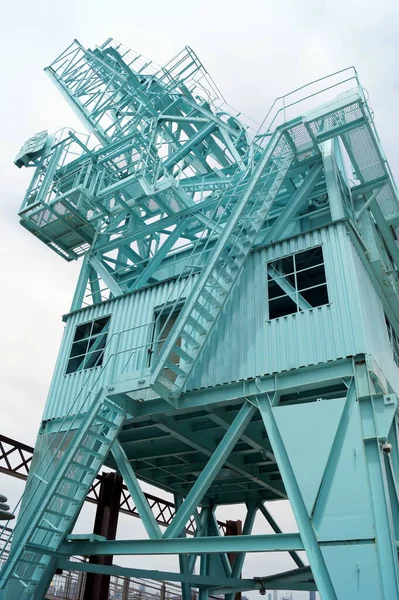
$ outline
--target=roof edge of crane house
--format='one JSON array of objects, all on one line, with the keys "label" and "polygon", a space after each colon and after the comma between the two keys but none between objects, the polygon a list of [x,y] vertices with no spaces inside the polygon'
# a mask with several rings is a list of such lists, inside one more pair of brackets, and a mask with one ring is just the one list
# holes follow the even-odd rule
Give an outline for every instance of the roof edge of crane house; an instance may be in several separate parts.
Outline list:
[{"label": "roof edge of crane house", "polygon": [[[88,133],[82,134],[67,128],[53,134],[44,131],[25,142],[14,163],[34,170],[19,213],[21,224],[66,261],[83,260],[70,311],[64,315],[65,329],[36,445],[36,462],[31,470],[0,581],[7,600],[43,597],[55,570],[73,554],[179,554],[183,600],[191,599],[191,588],[199,588],[202,600],[212,593],[233,597],[234,591],[276,589],[318,590],[323,599],[398,598],[397,528],[399,471],[397,396],[399,392],[399,195],[356,70],[352,66],[306,85],[277,99],[260,125],[230,107],[192,49],[187,47],[162,68],[111,39],[89,50],[76,40],[45,70],[77,114]],[[103,464],[120,471],[143,520],[150,540],[117,542],[74,536],[71,532],[91,482]],[[251,531],[258,510],[271,522],[265,503],[289,498],[299,527],[299,535],[280,533],[259,537]],[[246,552],[289,551],[298,568],[275,576],[240,579]],[[141,490],[140,479],[175,495],[177,512],[163,534]],[[245,503],[248,509],[242,536],[221,540],[214,514],[216,506]],[[197,530],[193,540],[181,539],[186,522],[194,516]],[[302,549],[308,554],[308,568],[295,552]],[[227,552],[237,553],[233,566],[226,561]],[[194,575],[196,561],[200,562],[200,575]]]}]

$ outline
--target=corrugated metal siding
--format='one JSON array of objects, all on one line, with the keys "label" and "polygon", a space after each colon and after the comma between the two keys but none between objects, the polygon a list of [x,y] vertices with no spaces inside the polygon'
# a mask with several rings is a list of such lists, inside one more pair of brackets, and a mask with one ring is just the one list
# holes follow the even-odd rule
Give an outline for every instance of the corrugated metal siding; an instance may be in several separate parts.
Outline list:
[{"label": "corrugated metal siding", "polygon": [[[158,285],[149,287],[137,293],[126,296],[76,312],[68,317],[64,335],[43,417],[44,420],[54,418],[68,414],[73,404],[73,412],[84,410],[88,402],[81,404],[90,389],[94,392],[115,379],[114,374],[128,371],[134,371],[147,364],[148,358],[147,348],[151,340],[155,308],[163,305],[165,301],[172,301],[182,295],[186,298],[192,287],[193,281],[185,280],[176,285],[174,280]],[[111,315],[109,331],[103,366],[92,369],[65,375],[66,366],[75,331],[77,325],[106,315]],[[141,346],[140,351],[132,352],[131,350]]]},{"label": "corrugated metal siding", "polygon": [[[228,301],[188,382],[187,390],[215,385],[327,362],[364,352],[373,354],[379,365],[384,366],[393,359],[389,356],[389,344],[385,328],[380,333],[381,305],[374,289],[374,297],[369,288],[373,287],[354,250],[343,223],[336,224],[286,240],[251,254],[239,282]],[[94,391],[116,379],[124,369],[131,372],[147,365],[148,356],[147,347],[151,340],[154,308],[163,304],[167,299],[187,297],[193,284],[192,279],[182,291],[183,281],[177,288],[173,280],[76,313],[69,316],[44,415],[44,420],[68,414],[82,387]],[[270,261],[322,244],[330,304],[299,313],[268,321],[266,264]],[[67,361],[76,325],[111,313],[110,329],[103,367],[64,376]],[[109,357],[115,353],[143,345],[141,352],[124,352],[109,362]],[[378,312],[379,320],[375,328],[367,327],[367,321],[372,322]],[[72,412],[78,410],[79,400]],[[359,311],[359,298],[363,300]]]},{"label": "corrugated metal siding", "polygon": [[[361,322],[355,302],[357,298],[352,249],[344,224],[339,223],[334,225],[283,241],[251,255],[239,282],[227,304],[188,383],[188,390],[262,375],[330,361],[366,351],[362,333]],[[268,321],[266,262],[301,251],[322,244],[324,257],[330,304],[303,312]]]},{"label": "corrugated metal siding", "polygon": [[361,313],[363,325],[363,329],[366,341],[367,352],[372,355],[377,364],[397,394],[399,394],[399,369],[394,360],[386,325],[383,306],[379,296],[363,265],[359,256],[354,247],[353,249],[353,257],[359,292],[359,305],[361,309]]}]

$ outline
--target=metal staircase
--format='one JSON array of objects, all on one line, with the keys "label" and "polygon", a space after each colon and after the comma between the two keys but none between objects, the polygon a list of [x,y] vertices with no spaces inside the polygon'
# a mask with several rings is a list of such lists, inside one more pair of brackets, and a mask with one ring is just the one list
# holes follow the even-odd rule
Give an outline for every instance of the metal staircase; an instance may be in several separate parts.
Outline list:
[{"label": "metal staircase", "polygon": [[7,587],[11,598],[34,598],[39,589],[44,589],[52,575],[48,570],[52,559],[48,553],[56,550],[71,531],[89,489],[93,482],[122,426],[125,416],[124,411],[107,400],[104,394],[100,393],[88,412],[83,415],[81,423],[67,442],[67,448],[54,472],[47,477],[35,474],[40,480],[39,493],[34,493],[21,512],[29,512],[28,526],[17,532],[13,540],[9,558],[1,574],[0,589]]},{"label": "metal staircase", "polygon": [[[229,219],[222,229],[215,227],[209,237],[220,236],[203,264],[198,264],[202,269],[194,286],[167,337],[160,331],[158,340],[164,338],[151,372],[150,387],[165,399],[172,401],[179,397],[198,357],[235,283],[273,204],[282,183],[293,161],[307,160],[318,153],[320,143],[337,136],[347,137],[349,132],[367,130],[372,140],[372,122],[359,89],[353,89],[322,106],[277,128],[251,174],[240,178],[239,184],[234,185],[234,176],[225,194],[234,197],[234,202],[227,202],[233,207]],[[242,191],[242,179],[247,183]]]},{"label": "metal staircase", "polygon": [[[253,171],[248,177],[245,187],[241,193],[242,182],[246,175],[241,175],[236,184],[232,183],[227,193],[233,197],[240,191],[228,221],[223,228],[207,262],[200,275],[192,292],[183,307],[170,334],[160,350],[152,371],[151,387],[163,397],[172,399],[179,396],[198,356],[228,296],[239,276],[243,265],[270,210],[294,158],[295,154],[284,133],[278,130],[273,136],[259,161]],[[211,232],[210,237],[219,232],[217,222]],[[180,358],[176,362],[176,355]]]}]

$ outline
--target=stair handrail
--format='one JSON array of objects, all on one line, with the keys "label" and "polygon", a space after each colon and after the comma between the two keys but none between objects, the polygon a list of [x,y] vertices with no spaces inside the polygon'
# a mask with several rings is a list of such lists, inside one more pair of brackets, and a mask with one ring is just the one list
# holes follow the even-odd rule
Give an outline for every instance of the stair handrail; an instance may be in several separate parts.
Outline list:
[{"label": "stair handrail", "polygon": [[[66,437],[82,414],[79,409],[82,408],[90,394],[98,395],[94,388],[100,378],[104,378],[105,371],[111,364],[117,353],[111,353],[108,357],[105,363],[99,371],[94,368],[91,369],[89,375],[80,388],[68,412],[59,423],[58,428],[51,432],[53,434],[53,438],[35,468],[36,470],[42,466],[50,451],[55,455],[61,449]],[[104,352],[114,338],[126,332],[143,327],[147,327],[153,323],[152,322],[126,329],[122,331],[111,334],[104,347]],[[22,502],[24,495],[29,492],[32,485],[34,473],[31,478],[27,483],[21,496],[13,510],[13,514],[18,510]],[[5,541],[4,546],[0,553],[1,558],[7,546],[11,543],[14,533],[14,529],[12,529],[8,537],[4,537]],[[0,536],[4,533],[11,521],[10,520],[0,527]],[[57,444],[53,444],[57,437],[55,436],[64,430],[64,435]],[[81,394],[87,390],[87,393],[77,409],[77,403]],[[51,465],[51,460],[40,475],[45,476]],[[23,510],[17,515],[18,519],[24,515],[28,507],[28,503]],[[36,492],[42,487],[39,485],[34,489],[30,500],[35,497]],[[97,376],[89,389],[88,384],[91,377],[96,374]],[[68,420],[70,427],[63,428]],[[72,421],[69,421],[72,416]]]}]

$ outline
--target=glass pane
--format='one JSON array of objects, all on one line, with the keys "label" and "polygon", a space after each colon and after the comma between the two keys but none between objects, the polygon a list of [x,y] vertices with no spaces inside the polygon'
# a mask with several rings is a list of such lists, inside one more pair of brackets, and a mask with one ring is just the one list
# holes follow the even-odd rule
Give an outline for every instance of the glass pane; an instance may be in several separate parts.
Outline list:
[{"label": "glass pane", "polygon": [[303,271],[297,272],[297,285],[299,291],[308,288],[322,284],[326,282],[326,278],[325,274],[324,265],[313,267]]},{"label": "glass pane", "polygon": [[306,269],[313,266],[318,265],[323,263],[323,255],[321,246],[319,246],[309,250],[298,253],[295,256],[295,264],[297,272],[301,270]]},{"label": "glass pane", "polygon": [[107,338],[107,333],[103,333],[98,335],[94,337],[91,337],[88,343],[88,347],[87,351],[89,351],[101,349],[105,347]]},{"label": "glass pane", "polygon": [[66,374],[68,374],[76,372],[82,369],[82,365],[84,357],[79,356],[81,357],[71,358],[68,362],[67,368],[66,370]]},{"label": "glass pane", "polygon": [[87,338],[90,336],[91,328],[91,322],[80,325],[78,325],[75,332],[74,341],[77,341],[82,339]]},{"label": "glass pane", "polygon": [[294,271],[294,267],[293,256],[291,255],[292,256],[285,257],[272,262],[271,265],[272,266],[280,273],[284,275],[293,273]]},{"label": "glass pane", "polygon": [[88,346],[88,340],[83,340],[85,341],[74,342],[71,349],[70,358],[83,355],[87,352]]},{"label": "glass pane", "polygon": [[284,297],[270,301],[269,304],[269,320],[277,318],[297,312],[297,306],[295,302],[290,298],[286,295]]},{"label": "glass pane", "polygon": [[276,281],[271,278],[269,278],[268,285],[268,296],[269,300],[286,295],[284,291],[277,282],[278,282],[278,280]]},{"label": "glass pane", "polygon": [[102,332],[105,327],[108,323],[110,318],[108,317],[103,317],[105,318],[98,319],[93,322],[92,335],[96,335]]},{"label": "glass pane", "polygon": [[103,360],[104,350],[98,350],[88,353],[84,364],[84,368],[86,369],[91,368],[102,365],[103,364]]},{"label": "glass pane", "polygon": [[301,292],[301,294],[309,304],[313,307],[322,306],[320,305],[328,304],[329,302],[327,287],[324,283],[323,285],[305,290]]}]

